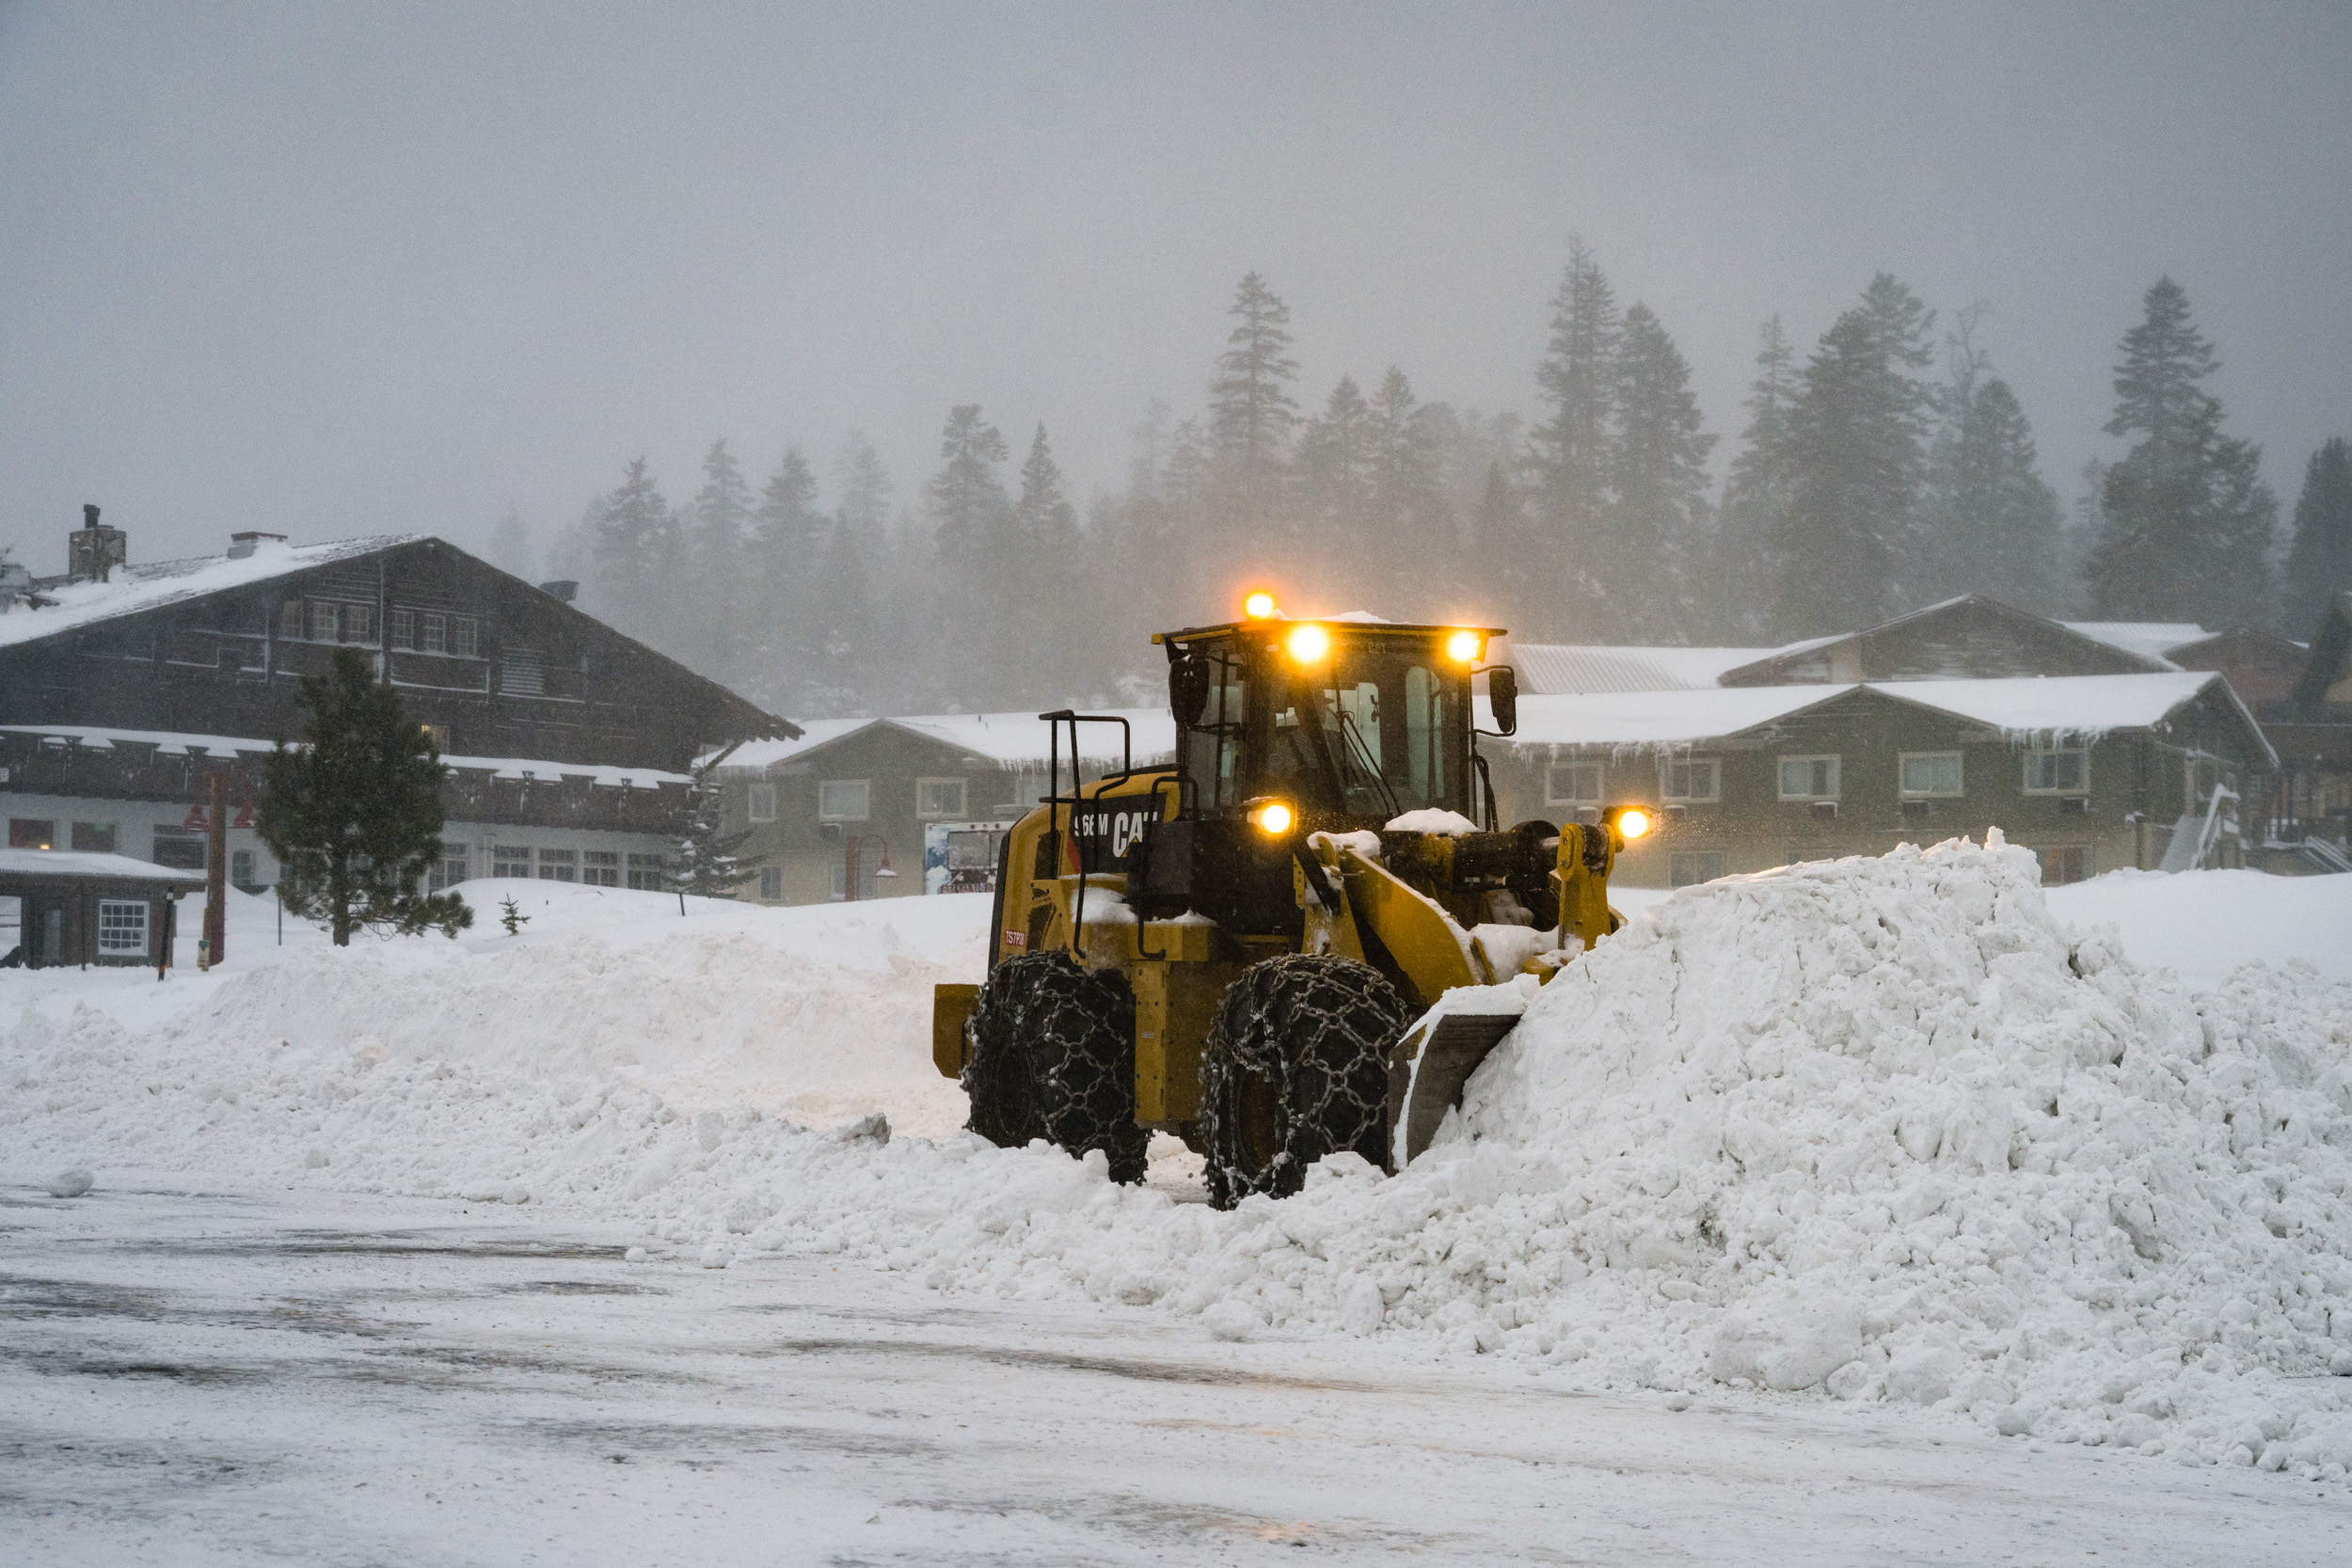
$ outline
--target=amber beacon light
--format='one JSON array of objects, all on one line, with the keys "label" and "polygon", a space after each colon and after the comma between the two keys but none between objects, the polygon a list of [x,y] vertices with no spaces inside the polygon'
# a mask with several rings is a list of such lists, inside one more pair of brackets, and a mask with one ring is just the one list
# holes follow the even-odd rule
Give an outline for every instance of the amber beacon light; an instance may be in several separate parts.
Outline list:
[{"label": "amber beacon light", "polygon": [[1448,656],[1457,663],[1470,664],[1477,662],[1483,651],[1484,638],[1477,632],[1467,628],[1454,631],[1447,639],[1445,646]]},{"label": "amber beacon light", "polygon": [[1330,635],[1324,626],[1311,623],[1297,626],[1289,635],[1287,648],[1292,657],[1301,663],[1311,664],[1318,662],[1328,655],[1330,647]]},{"label": "amber beacon light", "polygon": [[1270,618],[1275,614],[1277,604],[1274,595],[1268,592],[1261,590],[1249,593],[1245,598],[1243,607],[1246,617],[1251,620],[1263,620]]}]

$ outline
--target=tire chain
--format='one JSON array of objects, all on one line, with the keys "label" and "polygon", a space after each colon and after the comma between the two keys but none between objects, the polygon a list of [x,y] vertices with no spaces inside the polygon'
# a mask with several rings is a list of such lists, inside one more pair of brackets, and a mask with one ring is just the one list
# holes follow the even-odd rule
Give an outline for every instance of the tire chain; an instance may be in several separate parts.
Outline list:
[{"label": "tire chain", "polygon": [[1148,1134],[1135,1120],[1135,1002],[1132,989],[1118,971],[1086,969],[1060,953],[1008,958],[992,972],[966,1026],[967,1062],[961,1080],[973,1105],[968,1127],[1002,1147],[1020,1147],[1040,1136],[1078,1156],[1099,1148],[1108,1158],[1112,1180],[1130,1183],[1143,1180]]},{"label": "tire chain", "polygon": [[[1255,965],[1227,990],[1211,1029],[1202,1063],[1202,1116],[1211,1201],[1222,1210],[1257,1192],[1285,1196],[1299,1192],[1307,1167],[1328,1153],[1352,1149],[1376,1165],[1384,1163],[1387,1124],[1387,1055],[1411,1022],[1412,1011],[1386,975],[1358,960],[1326,955],[1288,955]],[[1276,1086],[1280,1148],[1263,1169],[1250,1170],[1244,1162],[1238,1114],[1243,1081],[1250,1076],[1270,1079]]]}]

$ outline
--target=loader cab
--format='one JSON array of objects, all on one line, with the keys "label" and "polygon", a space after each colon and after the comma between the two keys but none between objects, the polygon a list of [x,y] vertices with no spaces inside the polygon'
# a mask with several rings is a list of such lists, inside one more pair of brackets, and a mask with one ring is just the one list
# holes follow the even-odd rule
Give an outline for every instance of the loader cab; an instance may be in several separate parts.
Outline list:
[{"label": "loader cab", "polygon": [[1339,619],[1293,621],[1272,615],[1155,637],[1168,649],[1170,702],[1177,722],[1187,814],[1214,820],[1239,818],[1269,800],[1286,803],[1305,828],[1319,831],[1376,830],[1405,813],[1432,808],[1474,816],[1470,682],[1493,628],[1399,625]]}]

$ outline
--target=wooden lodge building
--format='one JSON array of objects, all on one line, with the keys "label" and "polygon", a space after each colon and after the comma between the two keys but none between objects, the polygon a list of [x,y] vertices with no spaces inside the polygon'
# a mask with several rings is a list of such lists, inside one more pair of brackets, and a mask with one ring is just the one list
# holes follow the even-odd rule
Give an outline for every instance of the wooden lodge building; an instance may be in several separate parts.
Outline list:
[{"label": "wooden lodge building", "polygon": [[251,891],[274,883],[277,868],[251,831],[258,756],[300,731],[300,677],[325,672],[336,648],[358,648],[436,739],[447,763],[445,851],[436,884],[504,875],[654,888],[682,830],[692,758],[724,742],[798,736],[799,729],[574,608],[565,583],[533,587],[437,538],[406,534],[298,546],[270,533],[238,532],[223,555],[148,564],[130,564],[121,531],[98,527],[94,509],[69,540],[69,572],[57,578],[0,577],[0,809],[11,848],[119,855],[183,872],[204,868],[204,805],[213,773],[230,773],[230,879]]},{"label": "wooden lodge building", "polygon": [[1612,805],[1639,804],[1659,814],[1661,831],[1629,848],[1619,874],[1634,885],[1675,886],[1799,861],[1864,854],[1998,829],[2040,856],[2046,881],[2072,881],[2118,868],[2242,863],[2265,843],[2278,755],[2223,671],[2175,662],[2170,649],[2217,659],[2246,649],[2196,626],[2057,623],[1977,595],[1938,604],[1872,628],[1772,650],[1520,646],[1508,653],[1521,680],[1518,732],[1510,741],[1485,741],[1503,821],[1592,819]]}]

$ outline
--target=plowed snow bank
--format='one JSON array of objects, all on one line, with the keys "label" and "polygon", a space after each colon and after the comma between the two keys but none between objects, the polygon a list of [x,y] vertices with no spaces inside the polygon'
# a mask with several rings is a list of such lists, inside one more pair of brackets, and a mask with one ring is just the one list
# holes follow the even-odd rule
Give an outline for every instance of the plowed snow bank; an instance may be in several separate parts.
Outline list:
[{"label": "plowed snow bank", "polygon": [[[823,958],[741,932],[607,944],[583,932],[523,952],[431,945],[315,956],[227,984],[202,1017],[135,1032],[92,1009],[30,1011],[8,1039],[0,1121],[11,1151],[421,1191],[534,1198],[633,1219],[717,1262],[746,1247],[839,1250],[959,1290],[1155,1303],[1236,1335],[1263,1330],[1367,1333],[1577,1368],[1579,1375],[1679,1385],[1712,1379],[1944,1406],[2015,1433],[2161,1449],[2187,1461],[2352,1465],[2352,990],[2308,969],[2250,970],[2202,994],[2131,966],[2109,933],[2074,938],[2051,921],[2028,855],[1995,843],[1788,868],[1678,893],[1534,994],[1522,1025],[1479,1073],[1438,1147],[1400,1178],[1326,1164],[1299,1198],[1217,1214],[1041,1148],[1004,1152],[951,1132],[955,1096],[916,1048],[930,979],[961,975],[921,953]],[[872,1102],[943,1134],[891,1141],[792,1124]]]}]

